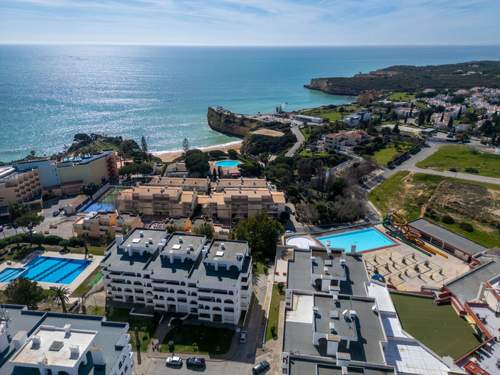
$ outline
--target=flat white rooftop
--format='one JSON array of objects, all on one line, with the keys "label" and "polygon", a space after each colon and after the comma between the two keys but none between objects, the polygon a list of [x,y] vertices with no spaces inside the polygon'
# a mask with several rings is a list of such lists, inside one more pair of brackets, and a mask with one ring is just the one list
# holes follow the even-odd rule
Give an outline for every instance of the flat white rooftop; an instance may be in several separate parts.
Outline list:
[{"label": "flat white rooftop", "polygon": [[287,311],[286,316],[286,321],[289,322],[313,324],[313,313],[314,295],[299,295],[295,294],[293,298],[293,310]]},{"label": "flat white rooftop", "polygon": [[42,325],[25,344],[11,361],[16,364],[23,365],[38,365],[42,363],[46,366],[53,366],[70,368],[74,368],[78,365],[80,360],[87,352],[98,332],[93,331],[75,330]]},{"label": "flat white rooftop", "polygon": [[368,291],[368,295],[376,300],[377,307],[379,312],[397,313],[394,306],[389,292],[385,286],[374,282],[370,282],[367,287]]}]

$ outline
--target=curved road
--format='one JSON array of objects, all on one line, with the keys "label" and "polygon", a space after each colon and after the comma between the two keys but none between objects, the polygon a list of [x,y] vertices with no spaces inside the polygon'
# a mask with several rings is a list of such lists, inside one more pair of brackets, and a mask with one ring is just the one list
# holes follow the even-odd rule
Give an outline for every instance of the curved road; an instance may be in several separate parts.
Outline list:
[{"label": "curved road", "polygon": [[297,140],[295,144],[287,151],[285,155],[286,157],[290,157],[294,156],[297,151],[302,145],[305,141],[305,139],[298,126],[290,126],[292,133],[296,136]]}]

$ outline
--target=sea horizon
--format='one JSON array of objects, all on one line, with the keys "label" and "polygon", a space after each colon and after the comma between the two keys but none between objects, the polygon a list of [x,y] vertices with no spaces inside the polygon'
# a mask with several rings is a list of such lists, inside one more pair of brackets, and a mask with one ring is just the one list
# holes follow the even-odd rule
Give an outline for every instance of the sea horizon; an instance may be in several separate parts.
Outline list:
[{"label": "sea horizon", "polygon": [[286,111],[323,105],[350,103],[353,97],[329,95],[303,88],[313,77],[346,76],[394,65],[421,65],[453,63],[475,60],[500,60],[500,45],[394,46],[249,46],[225,46],[88,44],[0,44],[0,161],[6,162],[24,157],[33,149],[37,155],[49,155],[64,150],[65,145],[70,145],[75,133],[95,133],[134,139],[138,141],[145,135],[151,152],[171,152],[182,149],[182,140],[187,137],[192,147],[207,147],[229,143],[238,140],[211,130],[207,125],[206,114],[208,107],[220,105],[232,111],[247,114],[273,111],[279,105],[284,105]]}]

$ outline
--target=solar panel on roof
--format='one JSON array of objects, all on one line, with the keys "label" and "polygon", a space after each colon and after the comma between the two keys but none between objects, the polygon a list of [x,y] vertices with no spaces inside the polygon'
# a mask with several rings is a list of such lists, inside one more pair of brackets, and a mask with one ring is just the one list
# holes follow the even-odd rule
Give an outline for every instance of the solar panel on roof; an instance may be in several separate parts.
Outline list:
[{"label": "solar panel on roof", "polygon": [[52,342],[49,348],[49,351],[59,351],[63,348],[64,344],[62,341],[58,341],[56,340]]}]

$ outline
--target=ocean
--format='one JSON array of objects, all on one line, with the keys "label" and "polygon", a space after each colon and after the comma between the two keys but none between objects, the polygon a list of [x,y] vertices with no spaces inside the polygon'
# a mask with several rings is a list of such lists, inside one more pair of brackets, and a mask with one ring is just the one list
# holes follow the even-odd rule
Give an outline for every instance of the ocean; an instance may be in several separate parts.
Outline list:
[{"label": "ocean", "polygon": [[500,59],[500,46],[456,47],[297,47],[290,48],[250,47],[187,47],[78,45],[66,46],[42,45],[1,45],[0,50],[0,161],[9,161],[23,157],[33,150],[39,155],[48,155],[63,150],[78,132],[117,135],[138,140],[144,135],[151,151],[168,151],[181,149],[184,137],[188,138],[191,146],[200,147],[231,142],[235,139],[210,130],[206,122],[207,107],[221,105],[233,111],[250,114],[273,111],[280,103],[287,110],[350,102],[353,98],[328,95],[303,88],[312,77],[346,76],[396,64],[437,64],[489,59]]}]

